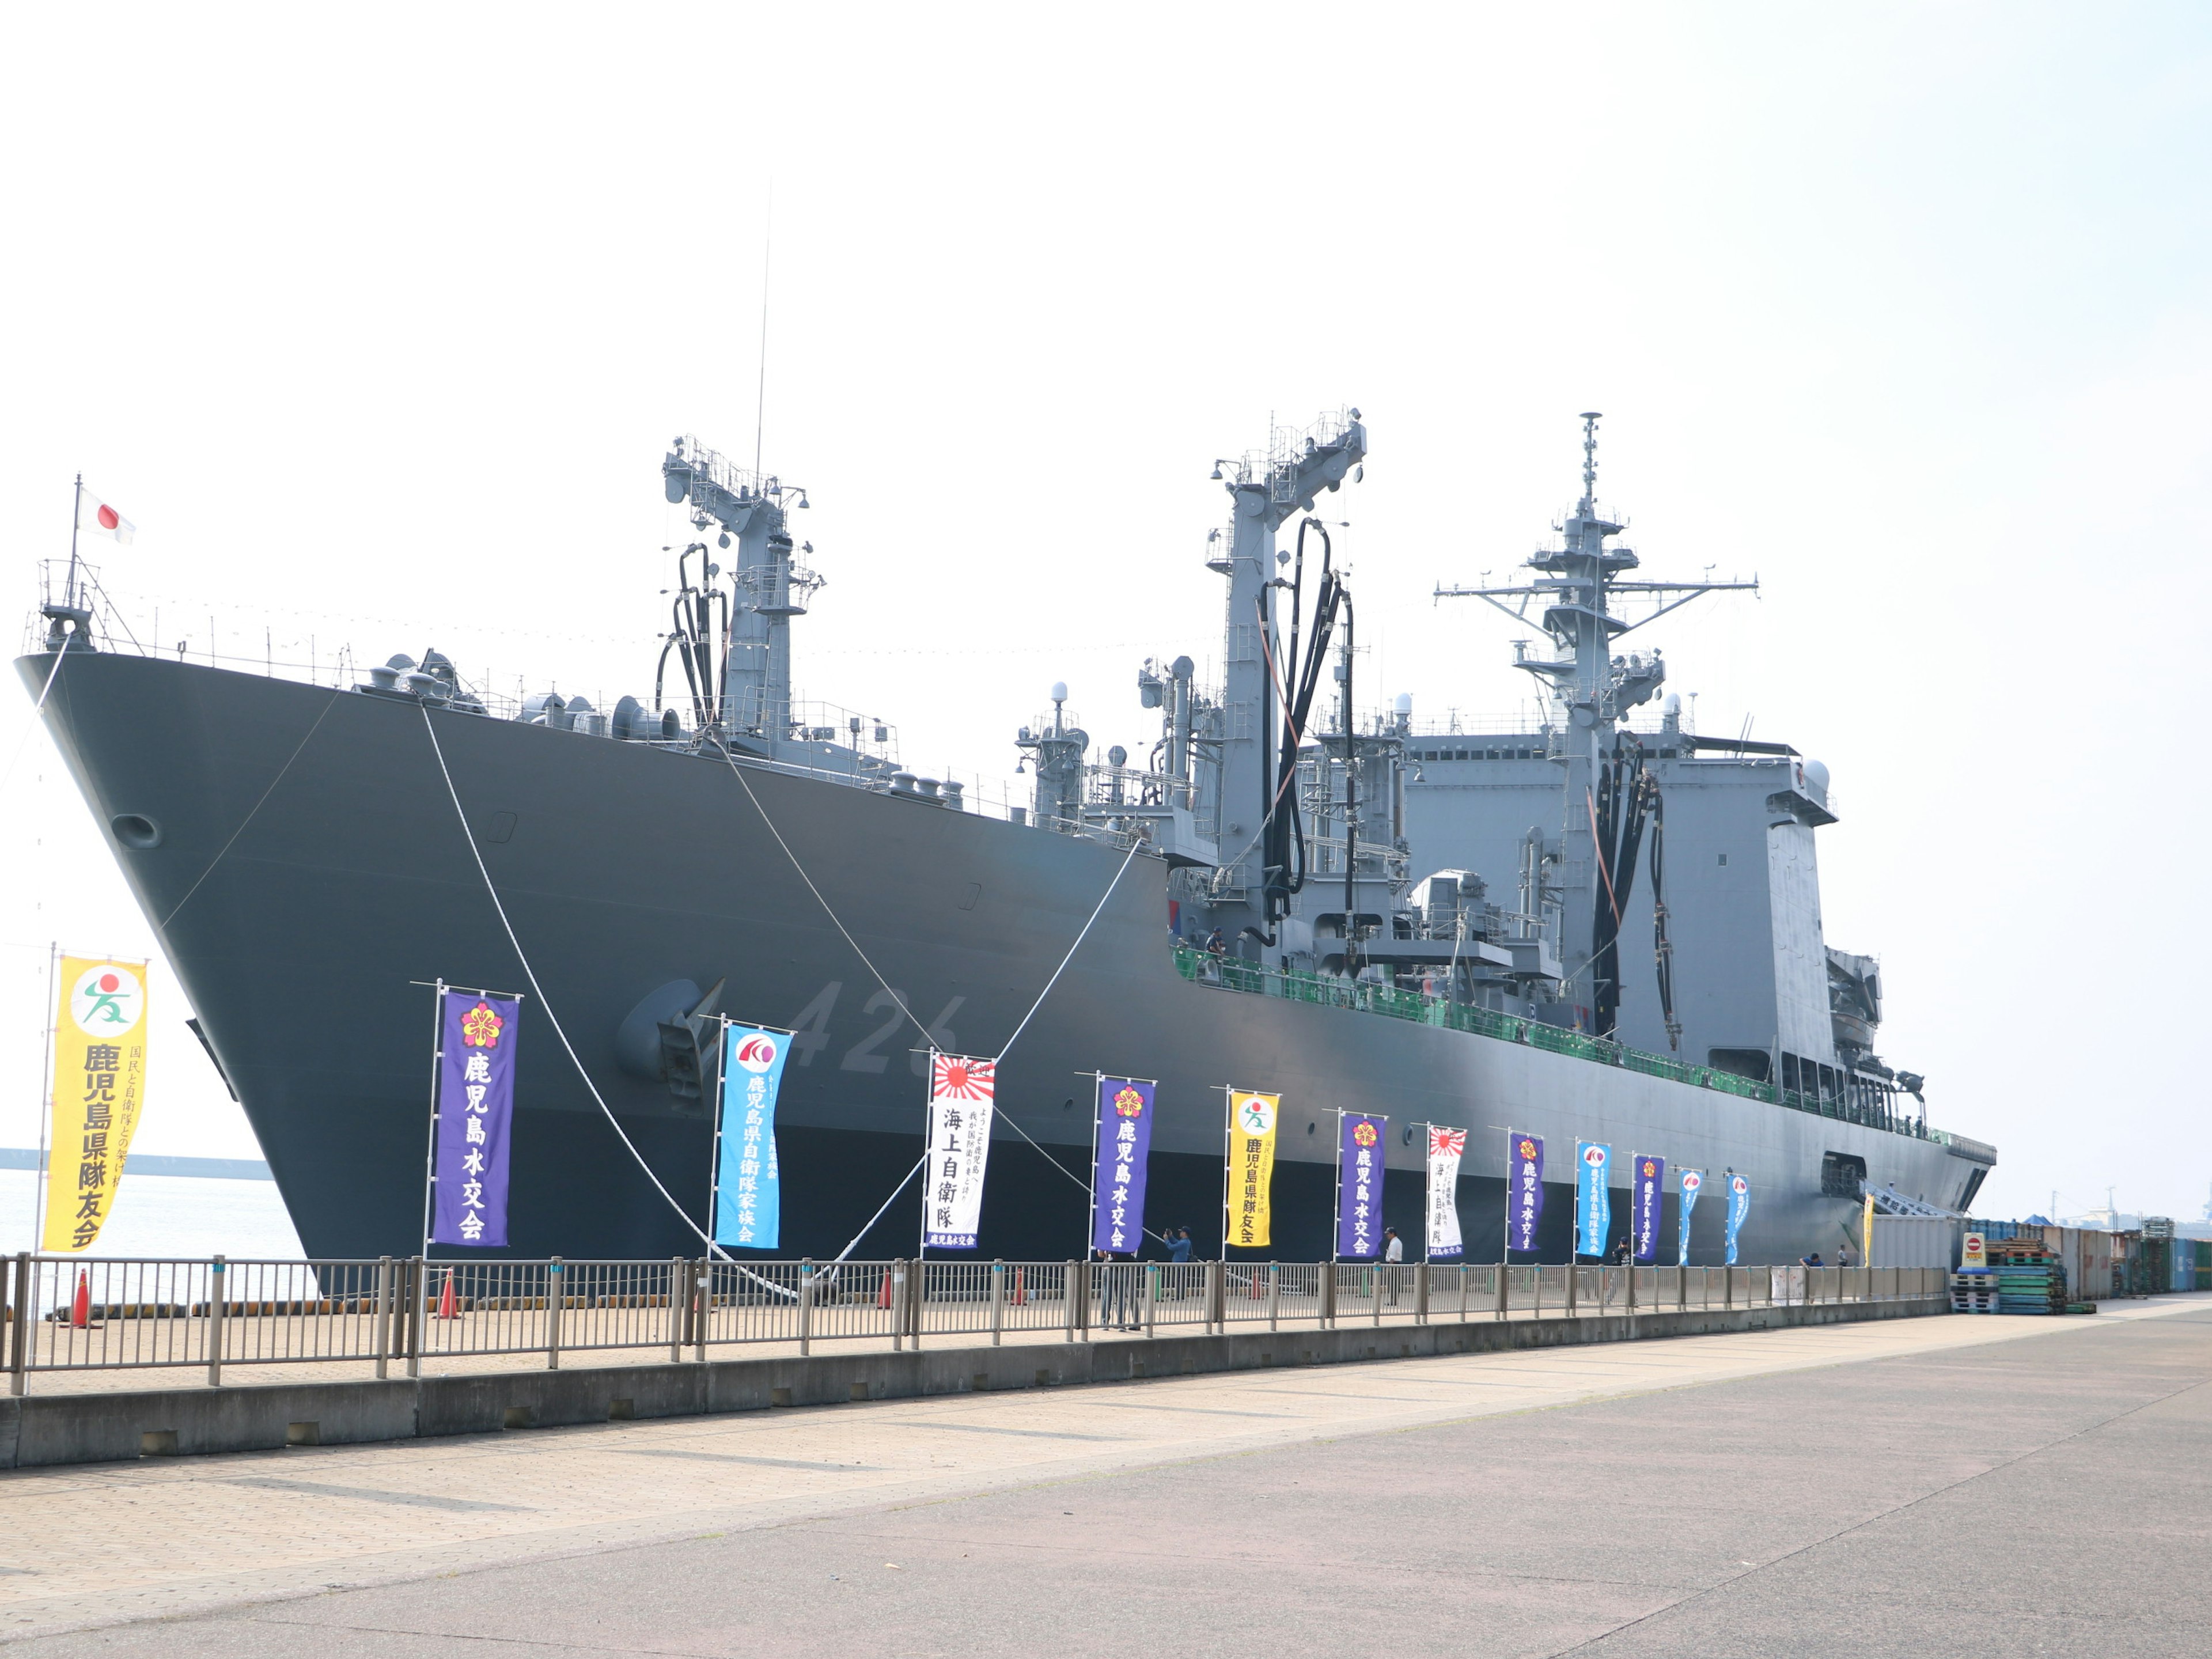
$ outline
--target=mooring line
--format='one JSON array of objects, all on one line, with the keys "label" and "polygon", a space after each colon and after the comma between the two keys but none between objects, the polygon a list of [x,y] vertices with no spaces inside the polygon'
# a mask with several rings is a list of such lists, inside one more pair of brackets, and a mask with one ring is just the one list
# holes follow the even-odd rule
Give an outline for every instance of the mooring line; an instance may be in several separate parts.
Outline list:
[{"label": "mooring line", "polygon": [[674,1198],[640,1153],[605,1101],[554,1012],[501,901],[467,821],[434,730],[428,705],[422,705],[422,713],[443,778],[471,854],[507,937],[535,994],[573,1064],[611,1127],[648,1180],[684,1223],[714,1253],[731,1261],[726,1251],[708,1235]]}]

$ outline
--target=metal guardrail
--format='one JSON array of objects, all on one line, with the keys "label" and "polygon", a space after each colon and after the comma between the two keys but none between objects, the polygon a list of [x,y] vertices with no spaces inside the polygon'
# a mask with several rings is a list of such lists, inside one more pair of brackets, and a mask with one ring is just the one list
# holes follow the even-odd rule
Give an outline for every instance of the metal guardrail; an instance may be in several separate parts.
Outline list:
[{"label": "metal guardrail", "polygon": [[1173,947],[1176,969],[1184,979],[1233,991],[1342,1008],[1485,1036],[1917,1139],[1936,1140],[1994,1164],[1996,1149],[1966,1138],[1928,1129],[1917,1119],[1841,1099],[1801,1093],[1729,1073],[1642,1050],[1605,1038],[1392,986],[1270,968],[1232,957],[1216,957],[1180,942]]},{"label": "metal guardrail", "polygon": [[574,1352],[635,1349],[703,1362],[710,1350],[749,1345],[887,1341],[896,1350],[931,1339],[1054,1334],[1070,1342],[1115,1334],[1171,1335],[1265,1325],[1267,1328],[1628,1314],[1937,1296],[1945,1289],[1942,1269],[1800,1267],[1684,1268],[1438,1263],[861,1261],[492,1261],[82,1259],[22,1254],[7,1262],[6,1359],[11,1394],[22,1395],[33,1374],[194,1366],[218,1386],[227,1367],[349,1362],[416,1376],[425,1361],[541,1353],[550,1369]]}]

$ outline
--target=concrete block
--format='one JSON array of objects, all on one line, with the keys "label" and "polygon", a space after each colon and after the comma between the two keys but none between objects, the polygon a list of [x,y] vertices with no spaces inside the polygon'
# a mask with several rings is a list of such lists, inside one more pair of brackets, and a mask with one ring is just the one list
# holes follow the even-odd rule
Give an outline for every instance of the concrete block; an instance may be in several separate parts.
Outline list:
[{"label": "concrete block", "polygon": [[508,1372],[464,1376],[422,1377],[413,1385],[420,1391],[414,1432],[430,1437],[623,1420],[617,1408],[630,1419],[700,1414],[707,1407],[701,1365],[663,1363],[617,1367]]},{"label": "concrete block", "polygon": [[291,1443],[294,1425],[313,1424],[316,1443],[329,1445],[411,1438],[416,1431],[414,1385],[404,1379],[380,1382],[372,1379],[335,1384],[276,1384],[26,1396],[9,1402],[16,1420],[12,1468],[137,1459],[153,1447],[155,1455],[282,1449]]}]

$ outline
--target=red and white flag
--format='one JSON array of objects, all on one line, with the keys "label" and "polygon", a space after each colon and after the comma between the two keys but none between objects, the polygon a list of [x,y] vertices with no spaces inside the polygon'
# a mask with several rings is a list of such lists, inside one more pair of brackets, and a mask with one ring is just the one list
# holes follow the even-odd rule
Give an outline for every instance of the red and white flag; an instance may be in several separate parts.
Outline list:
[{"label": "red and white flag", "polygon": [[77,525],[78,530],[109,536],[119,543],[129,544],[133,539],[135,526],[93,492],[79,485]]}]

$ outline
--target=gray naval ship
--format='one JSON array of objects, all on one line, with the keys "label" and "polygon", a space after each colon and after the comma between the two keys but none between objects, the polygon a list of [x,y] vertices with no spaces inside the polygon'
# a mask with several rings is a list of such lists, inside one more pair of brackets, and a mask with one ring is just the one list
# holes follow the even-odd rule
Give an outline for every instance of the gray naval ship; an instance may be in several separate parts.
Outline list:
[{"label": "gray naval ship", "polygon": [[[1582,497],[1516,585],[1437,590],[1501,607],[1527,629],[1511,664],[1541,695],[1525,730],[1423,730],[1405,700],[1374,714],[1356,696],[1355,603],[1315,503],[1362,475],[1370,435],[1355,409],[1216,466],[1229,509],[1206,553],[1226,592],[1220,681],[1204,684],[1188,656],[1145,663],[1135,690],[1161,732],[1148,757],[1097,752],[1063,702],[1017,734],[1031,799],[1002,811],[898,764],[890,726],[793,702],[791,630],[822,584],[791,524],[805,492],[679,439],[661,474],[702,538],[685,547],[652,692],[601,709],[548,692],[501,706],[431,649],[332,687],[137,651],[96,582],[73,573],[17,664],[127,878],[194,1008],[196,1030],[255,1128],[303,1243],[317,1256],[412,1253],[421,1238],[432,981],[520,988],[526,955],[541,994],[524,1004],[511,1194],[513,1255],[660,1258],[701,1247],[610,1124],[610,1115],[693,1223],[706,1220],[718,1014],[791,1030],[779,1119],[785,1255],[832,1255],[849,1243],[921,1156],[926,1047],[1002,1058],[981,1252],[1059,1259],[1084,1249],[1092,1071],[1159,1079],[1149,1224],[1188,1225],[1206,1252],[1220,1240],[1224,1085],[1282,1095],[1273,1256],[1314,1260],[1329,1252],[1337,1110],[1389,1115],[1387,1219],[1420,1239],[1424,1123],[1469,1131],[1458,1206],[1472,1260],[1502,1254],[1506,1128],[1544,1135],[1550,1172],[1542,1259],[1568,1258],[1577,1139],[1752,1182],[1742,1261],[1834,1251],[1869,1188],[1896,1205],[1964,1209],[1996,1158],[1993,1147],[1927,1125],[1923,1080],[1880,1059],[1878,963],[1826,943],[1815,836],[1838,817],[1826,769],[1784,744],[1699,735],[1684,723],[1660,653],[1621,652],[1621,636],[1722,584],[1647,581],[1595,494],[1595,416],[1585,416]],[[918,1200],[910,1188],[857,1246],[863,1257],[910,1250]],[[1692,1261],[1720,1260],[1725,1203],[1695,1206]]]}]

